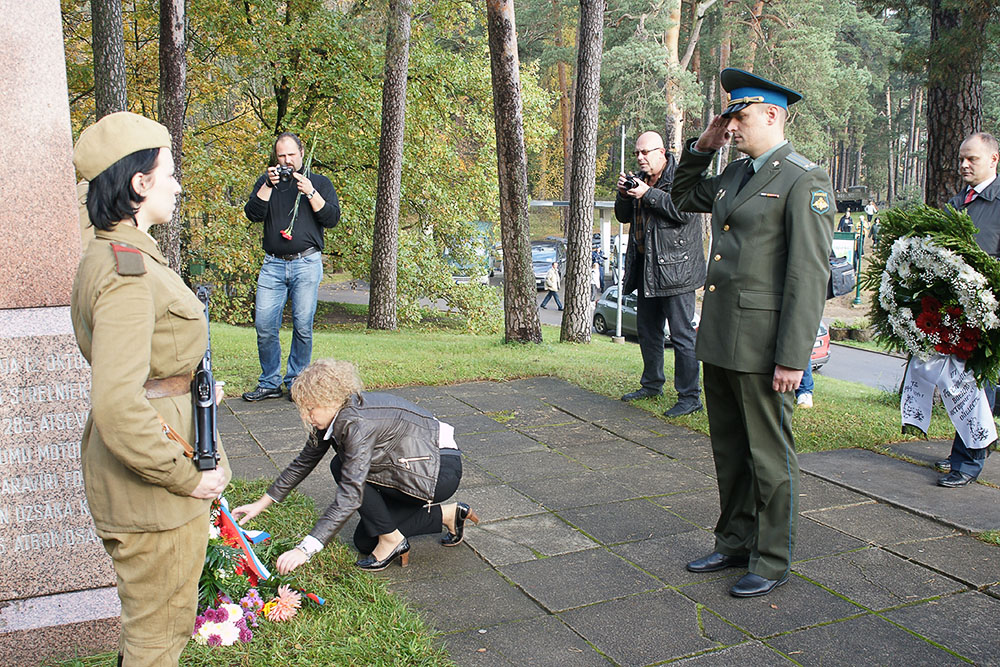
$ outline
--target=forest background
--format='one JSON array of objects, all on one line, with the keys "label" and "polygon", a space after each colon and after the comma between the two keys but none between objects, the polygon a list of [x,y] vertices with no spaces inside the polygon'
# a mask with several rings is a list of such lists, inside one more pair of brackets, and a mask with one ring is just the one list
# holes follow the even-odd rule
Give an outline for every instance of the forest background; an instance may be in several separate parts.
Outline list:
[{"label": "forest background", "polygon": [[[675,152],[683,138],[696,136],[726,98],[717,73],[727,65],[749,70],[803,92],[804,100],[793,107],[787,134],[797,150],[827,168],[837,189],[867,185],[874,199],[891,205],[926,200],[928,138],[936,119],[961,130],[963,122],[946,117],[947,100],[934,99],[936,71],[972,61],[977,74],[965,83],[979,109],[981,128],[1000,133],[1000,53],[997,23],[967,24],[947,40],[932,39],[932,19],[951,3],[996,19],[992,0],[926,0],[910,3],[856,0],[609,0],[604,15],[595,187],[596,199],[613,199],[623,125],[628,151],[640,131],[659,130]],[[288,129],[302,136],[314,170],[332,179],[343,210],[341,225],[326,233],[326,267],[362,278],[370,276],[389,1],[315,0],[186,0],[183,14],[187,71],[182,103],[183,139],[182,270],[205,265],[204,279],[226,289],[213,303],[214,315],[234,323],[252,322],[254,288],[262,254],[259,228],[247,222],[242,211],[253,183],[266,167],[275,135]],[[422,315],[419,298],[444,299],[467,314],[470,329],[499,329],[500,292],[455,286],[442,255],[471,253],[474,221],[497,221],[500,201],[485,3],[462,0],[415,0],[412,8],[401,190],[397,296],[400,321],[417,321]],[[516,4],[528,185],[532,199],[568,199],[579,4],[568,0],[525,0]],[[159,82],[162,0],[121,0],[127,109],[154,118],[163,113]],[[73,136],[96,119],[93,12],[118,0],[61,0]]]}]

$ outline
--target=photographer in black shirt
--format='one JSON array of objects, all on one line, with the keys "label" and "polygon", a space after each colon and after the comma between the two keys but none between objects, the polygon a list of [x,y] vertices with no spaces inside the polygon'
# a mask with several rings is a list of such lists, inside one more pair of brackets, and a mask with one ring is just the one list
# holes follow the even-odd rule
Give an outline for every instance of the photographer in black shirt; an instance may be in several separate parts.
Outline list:
[{"label": "photographer in black shirt", "polygon": [[284,305],[290,297],[292,306],[293,334],[284,381],[289,390],[295,378],[311,361],[312,331],[319,284],[322,278],[322,251],[324,244],[324,228],[333,228],[340,219],[340,207],[332,184],[328,178],[314,173],[302,173],[304,151],[300,140],[294,133],[286,132],[278,136],[274,146],[276,162],[257,180],[244,210],[249,221],[263,223],[263,247],[266,253],[258,278],[255,307],[255,320],[259,358],[262,370],[256,389],[242,395],[246,401],[255,401],[282,397],[281,356],[279,333]]}]

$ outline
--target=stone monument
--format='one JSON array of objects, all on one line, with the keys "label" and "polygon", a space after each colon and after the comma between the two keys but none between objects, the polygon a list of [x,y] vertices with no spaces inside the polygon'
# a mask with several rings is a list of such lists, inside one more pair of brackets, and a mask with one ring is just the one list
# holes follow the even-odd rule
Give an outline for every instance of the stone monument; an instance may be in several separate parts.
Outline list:
[{"label": "stone monument", "polygon": [[95,533],[82,486],[79,443],[90,405],[90,369],[77,348],[71,325],[69,307],[72,283],[81,250],[61,19],[58,2],[5,3],[5,17],[0,26],[0,97],[4,103],[0,121],[0,164],[4,164],[3,203],[0,212],[0,260],[7,269],[4,289],[0,293],[0,561],[0,665],[36,664],[54,656],[114,649],[117,643],[119,609],[112,564]]}]

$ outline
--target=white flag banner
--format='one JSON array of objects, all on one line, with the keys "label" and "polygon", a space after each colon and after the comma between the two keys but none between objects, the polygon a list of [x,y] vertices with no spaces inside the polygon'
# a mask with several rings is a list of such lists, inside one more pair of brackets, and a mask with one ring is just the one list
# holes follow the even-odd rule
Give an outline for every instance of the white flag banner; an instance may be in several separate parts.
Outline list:
[{"label": "white flag banner", "polygon": [[978,387],[973,374],[965,369],[965,362],[952,355],[936,355],[925,362],[913,357],[906,368],[900,405],[902,424],[918,427],[925,435],[930,424],[933,397],[935,386],[939,389],[945,407],[951,420],[968,449],[981,449],[987,447],[997,439],[997,429],[984,389]]}]

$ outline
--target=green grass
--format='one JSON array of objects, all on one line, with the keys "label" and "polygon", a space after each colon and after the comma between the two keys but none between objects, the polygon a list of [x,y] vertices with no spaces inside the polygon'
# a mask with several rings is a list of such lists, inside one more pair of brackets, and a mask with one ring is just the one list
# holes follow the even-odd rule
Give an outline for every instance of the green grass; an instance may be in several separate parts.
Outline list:
[{"label": "green grass", "polygon": [[[299,665],[313,667],[325,665],[440,666],[452,664],[419,617],[388,591],[383,580],[353,566],[356,555],[338,541],[332,541],[322,552],[295,572],[295,581],[302,588],[327,599],[322,608],[306,601],[295,618],[285,623],[260,622],[250,643],[216,648],[189,643],[179,661],[186,667],[198,667]],[[251,527],[277,534],[300,536],[308,533],[318,516],[312,500],[294,491],[284,502],[275,505],[251,523]],[[232,507],[256,499],[267,489],[267,481],[244,482],[235,479],[225,493]],[[86,667],[115,664],[116,653],[105,653],[58,663],[62,667]]]},{"label": "green grass", "polygon": [[[506,344],[498,337],[456,333],[445,323],[427,327],[390,332],[366,330],[362,324],[345,324],[314,333],[313,358],[334,357],[357,363],[366,387],[371,390],[410,385],[441,385],[474,380],[504,380],[549,374],[614,399],[636,388],[643,368],[637,344],[614,344],[609,337],[595,335],[590,345],[559,343],[557,327],[543,326],[544,343],[537,345]],[[803,452],[856,447],[888,454],[887,444],[913,438],[901,436],[897,395],[856,384],[816,375],[815,408],[795,411],[793,428],[797,449]],[[214,368],[217,378],[227,381],[226,394],[232,396],[253,388],[259,372],[254,329],[213,324]],[[929,437],[950,438],[954,429],[941,408],[937,407],[932,420]],[[638,406],[659,415],[677,400],[668,383],[664,397],[636,402]],[[702,412],[671,420],[701,433],[708,433],[707,416]],[[672,377],[672,353],[665,354],[665,374]],[[288,350],[290,331],[282,331],[282,348]]]}]

